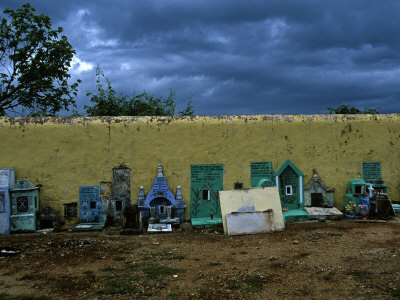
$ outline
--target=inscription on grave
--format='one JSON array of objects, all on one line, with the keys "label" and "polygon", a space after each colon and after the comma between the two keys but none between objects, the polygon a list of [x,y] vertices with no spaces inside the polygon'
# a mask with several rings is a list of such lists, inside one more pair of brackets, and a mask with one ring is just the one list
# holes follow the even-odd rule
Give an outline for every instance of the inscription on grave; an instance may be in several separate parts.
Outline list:
[{"label": "inscription on grave", "polygon": [[366,163],[363,163],[363,176],[364,180],[368,181],[375,180],[382,180],[381,170],[381,166],[379,162],[370,162]]},{"label": "inscription on grave", "polygon": [[251,186],[253,187],[257,186],[257,183],[262,179],[269,179],[273,184],[274,180],[274,173],[273,166],[272,162],[251,162],[250,164],[251,176],[250,174],[251,180]]}]

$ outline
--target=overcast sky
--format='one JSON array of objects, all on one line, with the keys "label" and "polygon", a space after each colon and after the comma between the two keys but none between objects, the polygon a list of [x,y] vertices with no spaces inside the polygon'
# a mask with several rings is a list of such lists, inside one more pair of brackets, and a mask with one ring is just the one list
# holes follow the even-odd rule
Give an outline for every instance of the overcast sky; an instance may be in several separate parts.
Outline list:
[{"label": "overcast sky", "polygon": [[[30,2],[37,12],[50,16],[54,26],[60,25],[77,53],[71,71],[73,77],[82,79],[78,101],[79,112],[84,113],[83,104],[90,104],[86,92],[95,92],[95,72],[97,64],[101,67],[116,91],[128,94],[145,90],[159,96],[167,96],[170,88],[176,91],[177,110],[182,110],[191,96],[196,114],[205,115],[228,114],[300,114],[325,113],[327,106],[350,104],[362,109],[380,107],[382,113],[400,112],[400,0],[373,1],[365,0],[354,1],[348,0],[320,1],[294,0],[262,1],[204,0],[200,1],[130,0],[107,1],[103,0],[57,0],[35,0]],[[20,7],[25,1],[1,0],[0,9]]]}]

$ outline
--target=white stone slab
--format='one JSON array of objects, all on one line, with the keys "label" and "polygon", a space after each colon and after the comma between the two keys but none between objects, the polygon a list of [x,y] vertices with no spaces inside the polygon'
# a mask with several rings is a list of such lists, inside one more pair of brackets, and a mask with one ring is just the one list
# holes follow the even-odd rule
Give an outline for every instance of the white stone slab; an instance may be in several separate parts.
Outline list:
[{"label": "white stone slab", "polygon": [[74,227],[74,230],[79,231],[96,231],[103,230],[105,226],[105,224],[104,222],[101,222],[97,223],[81,223]]},{"label": "white stone slab", "polygon": [[172,232],[172,228],[171,224],[150,224],[149,223],[147,232],[149,233],[164,232]]},{"label": "white stone slab", "polygon": [[38,233],[47,233],[55,231],[54,230],[54,228],[44,228],[46,229],[42,229],[35,231]]},{"label": "white stone slab", "polygon": [[343,216],[343,213],[338,210],[338,209],[334,207],[332,208],[314,207],[304,207],[304,208],[310,215],[319,216],[339,216],[337,217]]},{"label": "white stone slab", "polygon": [[264,233],[274,231],[272,224],[272,210],[261,212],[234,212],[226,215],[227,234],[230,235],[255,234],[260,233]]},{"label": "white stone slab", "polygon": [[90,229],[94,226],[92,225],[81,224],[79,225],[78,225],[74,228],[79,229]]}]

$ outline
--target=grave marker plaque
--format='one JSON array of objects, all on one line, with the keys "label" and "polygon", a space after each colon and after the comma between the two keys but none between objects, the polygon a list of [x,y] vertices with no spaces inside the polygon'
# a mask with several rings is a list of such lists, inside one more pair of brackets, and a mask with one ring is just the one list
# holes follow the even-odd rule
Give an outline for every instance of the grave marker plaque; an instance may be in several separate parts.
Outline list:
[{"label": "grave marker plaque", "polygon": [[115,221],[120,222],[123,209],[128,205],[130,205],[131,199],[130,176],[130,169],[125,167],[119,167],[113,169],[113,173],[111,189],[111,202],[110,209],[108,209],[107,214],[112,215]]},{"label": "grave marker plaque", "polygon": [[79,189],[79,215],[81,222],[104,222],[103,206],[101,201],[100,192],[100,186],[80,186]]},{"label": "grave marker plaque", "polygon": [[250,165],[250,171],[251,185],[252,187],[256,187],[259,181],[264,179],[268,179],[271,183],[273,186],[274,180],[274,171],[272,162],[268,162],[267,161],[263,162],[251,162]]},{"label": "grave marker plaque", "polygon": [[223,164],[204,164],[202,165],[191,165],[191,195],[190,208],[192,224],[194,226],[202,226],[213,225],[222,223],[220,204],[219,195],[219,191],[223,189]]}]

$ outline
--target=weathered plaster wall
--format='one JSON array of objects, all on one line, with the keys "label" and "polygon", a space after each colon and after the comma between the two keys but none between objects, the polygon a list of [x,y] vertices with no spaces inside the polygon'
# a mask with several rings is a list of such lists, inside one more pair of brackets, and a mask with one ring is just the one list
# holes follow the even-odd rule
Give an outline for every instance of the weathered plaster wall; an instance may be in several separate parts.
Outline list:
[{"label": "weathered plaster wall", "polygon": [[400,114],[384,115],[279,115],[158,118],[154,117],[82,118],[0,118],[0,137],[2,144],[0,151],[0,168],[15,168],[17,179],[28,178],[33,184],[42,184],[41,207],[50,206],[63,212],[62,204],[78,200],[78,190],[80,185],[99,185],[100,181],[111,181],[113,167],[124,164],[131,168],[131,179],[132,201],[136,203],[140,185],[144,186],[145,193],[149,192],[157,172],[157,164],[162,162],[168,185],[175,194],[177,184],[181,185],[183,196],[188,207],[185,216],[189,218],[190,164],[224,164],[224,189],[232,189],[235,181],[243,182],[245,187],[250,187],[250,162],[261,161],[273,161],[275,171],[288,158],[305,174],[304,183],[309,181],[313,168],[317,168],[319,174],[327,185],[336,188],[335,196],[336,206],[341,210],[344,205],[344,196],[349,178],[362,178],[362,161],[381,161],[383,178],[390,188],[391,200],[400,200]]}]

